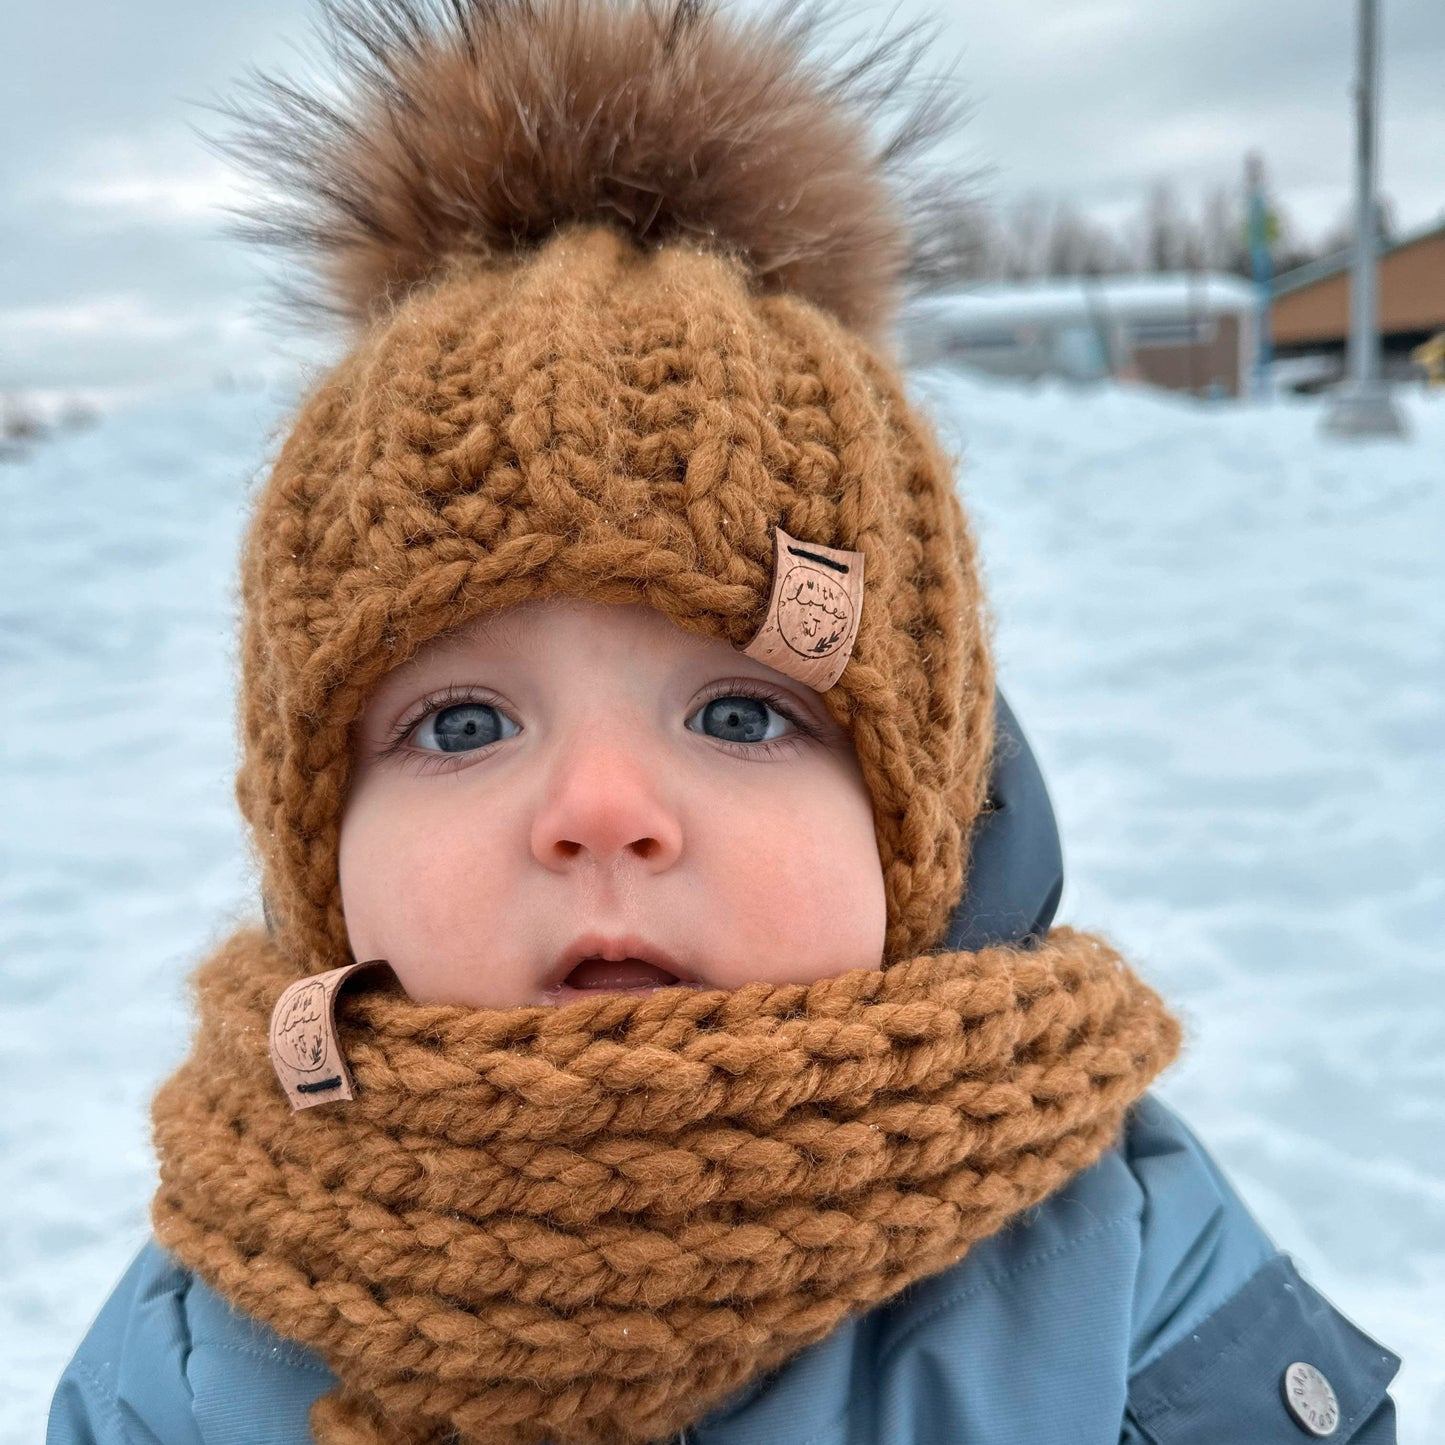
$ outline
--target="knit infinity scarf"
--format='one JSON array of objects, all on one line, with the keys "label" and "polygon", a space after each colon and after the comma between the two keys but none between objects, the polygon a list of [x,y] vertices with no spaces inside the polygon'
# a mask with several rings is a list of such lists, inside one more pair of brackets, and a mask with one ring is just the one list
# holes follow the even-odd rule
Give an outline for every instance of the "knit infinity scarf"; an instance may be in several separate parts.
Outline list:
[{"label": "knit infinity scarf", "polygon": [[267,1057],[268,1015],[294,973],[259,931],[239,932],[195,974],[200,1023],[189,1059],[158,1091],[152,1110],[161,1181],[151,1212],[159,1242],[242,1310],[321,1353],[340,1381],[311,1411],[318,1442],[627,1445],[667,1437],[839,1324],[962,1258],[969,1248],[1098,1159],[1116,1138],[1126,1110],[1178,1051],[1181,1030],[1156,994],[1100,939],[1061,926],[1036,949],[929,955],[811,983],[602,996],[561,1006],[486,1010],[413,1004],[393,983],[340,996],[338,1033],[356,1083],[356,1099],[292,1113]]}]

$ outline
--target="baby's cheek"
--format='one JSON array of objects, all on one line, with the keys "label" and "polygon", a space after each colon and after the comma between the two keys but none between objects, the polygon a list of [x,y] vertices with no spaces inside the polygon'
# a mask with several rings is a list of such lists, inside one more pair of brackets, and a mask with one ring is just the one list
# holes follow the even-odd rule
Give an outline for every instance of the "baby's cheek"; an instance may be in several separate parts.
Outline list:
[{"label": "baby's cheek", "polygon": [[806,811],[784,811],[772,826],[760,831],[754,846],[739,851],[734,877],[737,915],[747,919],[747,932],[760,967],[769,958],[779,967],[772,981],[809,981],[853,968],[879,966],[886,923],[886,902],[871,818],[822,809],[810,816]]},{"label": "baby's cheek", "polygon": [[370,956],[387,956],[399,970],[410,974],[464,953],[491,905],[485,894],[496,872],[484,832],[453,817],[443,816],[414,797],[403,799],[362,799],[362,806],[350,810],[343,826],[341,855],[343,899],[354,954],[361,946]]}]

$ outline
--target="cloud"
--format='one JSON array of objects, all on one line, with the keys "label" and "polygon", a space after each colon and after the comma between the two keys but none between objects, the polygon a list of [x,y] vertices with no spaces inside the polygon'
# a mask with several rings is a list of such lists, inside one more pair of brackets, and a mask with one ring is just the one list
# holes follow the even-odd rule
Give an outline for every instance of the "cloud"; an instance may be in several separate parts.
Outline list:
[{"label": "cloud", "polygon": [[210,172],[170,173],[137,169],[68,180],[55,187],[55,197],[69,204],[95,211],[114,211],[160,223],[199,224],[213,228],[224,207],[239,205],[243,195],[231,174],[218,166]]},{"label": "cloud", "polygon": [[13,345],[51,336],[74,338],[120,332],[139,339],[172,339],[185,334],[195,324],[182,317],[161,315],[154,310],[143,296],[133,293],[125,295],[89,297],[71,304],[30,306],[0,310],[0,327]]},{"label": "cloud", "polygon": [[137,292],[97,296],[89,295],[70,303],[0,308],[0,331],[14,344],[24,345],[38,340],[94,338],[129,339],[139,341],[173,341],[202,335],[228,341],[250,341],[258,332],[254,317],[246,311],[219,311],[203,315],[190,311],[166,311],[158,308],[152,298]]},{"label": "cloud", "polygon": [[84,225],[120,226],[149,221],[165,225],[197,226],[217,232],[227,221],[226,208],[240,206],[252,195],[249,187],[233,166],[206,152],[200,140],[174,124],[139,134],[86,137],[70,150],[64,163],[20,175],[12,191],[12,203],[39,218],[59,215],[66,207],[84,211]]},{"label": "cloud", "polygon": [[0,366],[0,392],[196,383],[238,373],[276,373],[311,360],[317,348],[287,347],[266,335],[253,305],[213,299],[208,306],[168,305],[154,295],[134,290],[101,294],[87,293],[68,300],[0,308],[0,333],[6,343]]},{"label": "cloud", "polygon": [[[1244,153],[1261,149],[1271,186],[1306,236],[1316,236],[1337,221],[1350,205],[1353,174],[1354,5],[1302,0],[1169,0],[1012,0],[1007,7],[938,6],[931,0],[904,0],[911,18],[943,20],[935,57],[940,65],[956,59],[956,77],[977,101],[959,148],[998,167],[987,189],[1000,199],[1035,189],[1069,197],[1087,209],[1117,212],[1126,202],[1138,208],[1153,181],[1169,179],[1191,202],[1212,185],[1242,186]],[[1403,228],[1424,223],[1445,211],[1445,179],[1438,146],[1421,141],[1445,132],[1445,5],[1439,0],[1393,0],[1383,8],[1379,187],[1395,200]]]},{"label": "cloud", "polygon": [[[304,74],[313,55],[317,0],[253,0],[245,6],[199,6],[174,0],[69,0],[67,6],[12,6],[0,61],[0,201],[0,386],[163,380],[264,363],[291,344],[257,317],[271,260],[230,238],[227,207],[244,204],[249,183],[201,141],[226,125],[204,105],[230,97],[250,66]],[[1212,185],[1241,185],[1244,151],[1262,149],[1271,186],[1306,237],[1316,237],[1347,213],[1352,181],[1353,5],[1312,0],[1118,0],[898,0],[866,0],[839,23],[866,36],[915,21],[942,23],[927,68],[951,73],[973,109],[948,154],[961,168],[992,167],[983,195],[1001,206],[1025,191],[1047,191],[1113,223],[1137,215],[1153,182],[1169,178],[1190,206]],[[1392,0],[1383,8],[1380,182],[1405,230],[1445,213],[1445,178],[1435,137],[1445,133],[1445,2]],[[720,0],[752,8],[778,0]]]}]

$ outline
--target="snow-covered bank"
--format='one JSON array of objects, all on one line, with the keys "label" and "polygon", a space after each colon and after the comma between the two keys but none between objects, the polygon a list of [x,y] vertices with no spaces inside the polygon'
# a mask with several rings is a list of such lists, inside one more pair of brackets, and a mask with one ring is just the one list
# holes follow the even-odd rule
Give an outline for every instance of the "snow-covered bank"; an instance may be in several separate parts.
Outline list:
[{"label": "snow-covered bank", "polygon": [[[978,525],[996,613],[1002,682],[1037,750],[1061,817],[1069,879],[1062,916],[1110,933],[1183,1014],[1192,1036],[1185,1058],[1160,1086],[1220,1158],[1275,1239],[1357,1324],[1406,1358],[1395,1388],[1405,1445],[1423,1445],[1445,1406],[1445,974],[1439,937],[1445,930],[1445,587],[1445,398],[1405,397],[1413,441],[1340,447],[1318,437],[1318,401],[1218,407],[1154,392],[1023,387],[933,372],[915,381],[963,451],[962,490]],[[0,1443],[35,1441],[54,1378],[144,1233],[152,1176],[144,1105],[186,1044],[185,971],[250,905],[244,853],[231,799],[234,564],[247,487],[265,459],[284,397],[203,392],[133,408],[0,470],[6,526],[0,537],[0,784],[5,800],[0,875],[0,1327]]]},{"label": "snow-covered bank", "polygon": [[1349,1317],[1405,1359],[1395,1386],[1404,1443],[1425,1445],[1445,1410],[1445,778],[1445,396],[1402,395],[1413,434],[1409,444],[1328,442],[1319,435],[1320,399],[1221,407],[1159,392],[1024,390],[935,371],[916,380],[963,459],[960,488],[978,526],[997,621],[1001,679],[1039,755],[1061,822],[1068,879],[1060,917],[1108,932],[1182,1013],[1189,1035],[1185,1056],[1159,1087],[1211,1146],[1275,1241]]}]

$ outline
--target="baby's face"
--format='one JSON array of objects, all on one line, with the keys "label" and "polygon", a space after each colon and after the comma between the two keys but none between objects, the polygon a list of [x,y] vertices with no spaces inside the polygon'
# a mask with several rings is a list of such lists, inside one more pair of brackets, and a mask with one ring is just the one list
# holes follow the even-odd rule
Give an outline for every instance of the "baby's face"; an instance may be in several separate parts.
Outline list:
[{"label": "baby's face", "polygon": [[881,962],[887,909],[869,796],[849,735],[831,719],[819,694],[720,642],[687,633],[650,608],[547,599],[497,612],[430,644],[382,681],[354,730],[352,783],[340,830],[340,883],[351,950],[356,959],[387,958],[413,1000],[494,1008],[564,1002],[596,993],[673,986],[731,989],[750,981],[804,982]]}]

